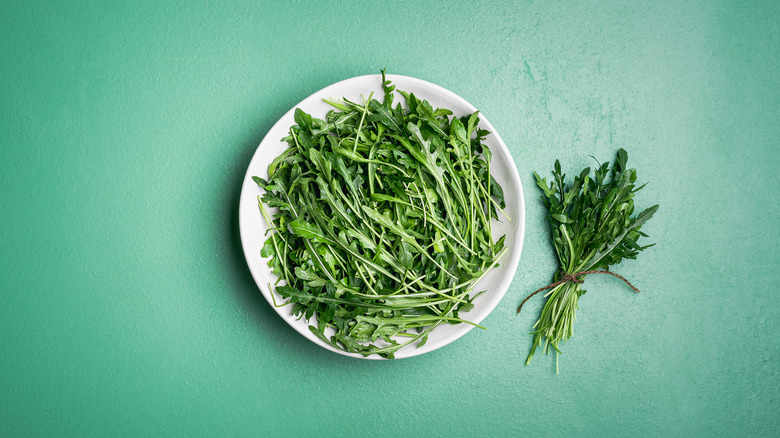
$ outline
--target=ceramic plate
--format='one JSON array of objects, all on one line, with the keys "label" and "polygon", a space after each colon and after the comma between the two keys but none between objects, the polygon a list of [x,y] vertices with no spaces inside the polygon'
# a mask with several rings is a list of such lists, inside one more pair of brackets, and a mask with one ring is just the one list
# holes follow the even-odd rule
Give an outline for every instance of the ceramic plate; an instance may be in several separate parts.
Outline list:
[{"label": "ceramic plate", "polygon": [[[252,275],[262,293],[272,306],[273,302],[269,285],[275,283],[277,279],[259,253],[265,240],[266,225],[259,211],[257,198],[263,191],[252,181],[252,175],[268,179],[268,164],[289,146],[280,140],[287,135],[289,127],[294,125],[294,109],[299,108],[315,117],[323,118],[332,107],[323,102],[323,98],[336,99],[347,98],[353,101],[361,101],[361,95],[367,96],[371,92],[382,101],[381,75],[367,75],[344,80],[318,91],[290,109],[269,131],[258,147],[249,165],[243,182],[239,208],[240,233],[245,256]],[[517,268],[523,243],[525,218],[523,193],[519,176],[514,162],[504,142],[484,115],[480,114],[480,127],[491,132],[484,142],[493,152],[491,168],[494,177],[503,188],[506,205],[505,211],[512,219],[511,223],[499,214],[501,221],[493,221],[494,240],[505,234],[507,251],[497,268],[488,273],[475,287],[475,291],[487,291],[474,300],[475,307],[470,311],[460,313],[461,318],[479,323],[495,308],[506,292]],[[458,117],[473,113],[476,108],[454,93],[441,87],[419,79],[397,75],[386,75],[398,89],[414,93],[419,98],[428,100],[434,108],[448,108]],[[445,323],[432,331],[426,344],[420,348],[410,345],[397,351],[395,358],[411,357],[435,350],[456,340],[474,328],[467,324],[450,325]],[[273,307],[286,322],[305,337],[322,347],[340,354],[358,358],[364,356],[344,352],[324,342],[309,331],[308,322],[291,315],[292,306]],[[396,93],[395,102],[404,102],[403,98]],[[375,354],[366,359],[382,359]],[[282,301],[277,294],[277,303]]]}]

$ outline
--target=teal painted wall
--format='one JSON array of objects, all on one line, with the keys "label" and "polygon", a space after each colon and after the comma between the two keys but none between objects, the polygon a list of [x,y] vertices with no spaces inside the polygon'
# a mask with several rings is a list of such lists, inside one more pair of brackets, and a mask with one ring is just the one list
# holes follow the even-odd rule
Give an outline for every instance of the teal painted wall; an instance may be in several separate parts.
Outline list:
[{"label": "teal painted wall", "polygon": [[[604,436],[752,436],[780,434],[780,398],[778,269],[780,92],[780,2],[673,1],[643,2],[228,2],[52,2],[5,2],[0,15],[0,287],[0,436],[276,435],[343,436],[506,436],[581,435]],[[352,360],[321,349],[290,329],[260,296],[243,259],[237,228],[237,204],[242,175],[258,143],[277,118],[309,93],[342,79],[382,69],[443,85],[479,107],[505,139],[516,160],[528,201],[526,242],[518,272],[504,300],[484,322],[488,331],[475,330],[451,345],[421,357],[389,362]],[[645,229],[659,245],[617,268],[644,292],[637,296],[613,278],[589,277],[573,340],[566,345],[557,376],[554,357],[537,356],[528,368],[523,363],[532,339],[527,334],[543,302],[535,299],[519,317],[513,312],[525,294],[548,282],[555,267],[543,211],[531,179],[532,171],[548,172],[557,157],[571,170],[611,156],[622,146],[649,186],[638,195],[638,206],[661,203],[661,210]]]}]

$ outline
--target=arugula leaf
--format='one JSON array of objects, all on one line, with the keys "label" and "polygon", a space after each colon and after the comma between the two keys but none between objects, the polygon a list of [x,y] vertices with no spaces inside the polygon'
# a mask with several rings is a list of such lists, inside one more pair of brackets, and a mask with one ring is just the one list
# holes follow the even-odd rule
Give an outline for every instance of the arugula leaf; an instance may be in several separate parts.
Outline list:
[{"label": "arugula leaf", "polygon": [[641,246],[637,243],[640,238],[647,236],[639,230],[659,208],[657,204],[634,216],[634,194],[644,186],[636,187],[636,170],[627,168],[628,153],[623,149],[619,149],[614,165],[610,170],[609,162],[602,164],[591,174],[591,168],[586,168],[570,183],[566,183],[560,162],[555,160],[552,183],[534,173],[538,185],[543,192],[541,199],[547,208],[552,240],[560,266],[554,277],[554,283],[531,294],[526,300],[536,293],[549,288],[548,298],[533,331],[533,344],[525,364],[530,363],[537,348],[542,346],[545,354],[549,353],[550,347],[560,354],[560,340],[567,341],[573,334],[573,328],[579,298],[586,292],[580,283],[588,274],[579,274],[585,272],[602,273],[625,259],[635,259],[638,253],[653,245]]},{"label": "arugula leaf", "polygon": [[[393,358],[396,351],[409,345],[424,346],[432,329],[443,323],[469,323],[458,315],[473,308],[473,287],[505,255],[504,236],[495,241],[489,221],[504,206],[503,191],[490,174],[490,151],[482,142],[488,133],[478,129],[478,113],[455,119],[450,110],[436,108],[410,93],[396,90],[382,71],[383,103],[369,97],[361,103],[346,100],[324,100],[334,108],[321,120],[296,108],[293,125],[284,140],[291,146],[269,165],[269,179],[252,178],[263,191],[261,209],[271,231],[261,252],[280,281],[274,290],[291,305],[293,314],[309,320],[312,333],[329,344],[348,352]],[[407,106],[393,103],[394,91],[404,97]],[[267,215],[263,205],[276,208],[272,217]]]}]

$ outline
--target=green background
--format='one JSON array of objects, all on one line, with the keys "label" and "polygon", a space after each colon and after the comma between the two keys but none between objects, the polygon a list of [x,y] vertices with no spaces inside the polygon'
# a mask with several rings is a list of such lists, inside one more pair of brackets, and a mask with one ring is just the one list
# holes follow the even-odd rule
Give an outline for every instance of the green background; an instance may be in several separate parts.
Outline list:
[{"label": "green background", "polygon": [[[4,1],[0,18],[0,288],[0,436],[124,435],[495,436],[519,435],[670,436],[780,435],[780,397],[778,272],[780,89],[780,3],[731,1],[577,2],[187,2],[26,2]],[[314,345],[285,324],[259,294],[243,258],[237,223],[238,195],[247,164],[264,134],[283,113],[314,91],[343,79],[383,69],[448,87],[481,109],[501,134],[515,158],[527,199],[526,239],[519,268],[506,297],[478,330],[435,352],[410,359],[376,362],[342,357]],[[613,277],[589,276],[573,340],[565,345],[556,376],[554,356],[537,355],[530,367],[523,364],[532,338],[527,335],[543,303],[537,297],[519,317],[514,311],[524,295],[549,281],[555,266],[542,206],[531,177],[533,170],[548,173],[557,157],[569,172],[612,157],[623,146],[647,187],[637,197],[638,208],[660,203],[662,209],[644,229],[658,245],[616,268],[643,291],[637,296]]]}]

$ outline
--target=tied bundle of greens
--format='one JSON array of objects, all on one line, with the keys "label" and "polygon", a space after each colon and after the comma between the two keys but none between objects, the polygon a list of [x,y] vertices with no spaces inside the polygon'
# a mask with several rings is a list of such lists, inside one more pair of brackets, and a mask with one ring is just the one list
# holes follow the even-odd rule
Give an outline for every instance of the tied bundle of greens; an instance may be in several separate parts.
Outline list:
[{"label": "tied bundle of greens", "polygon": [[[362,102],[324,100],[333,107],[323,121],[296,108],[295,124],[284,139],[291,146],[270,164],[268,181],[253,177],[264,192],[258,203],[271,233],[260,252],[279,279],[275,291],[293,305],[292,313],[315,323],[308,328],[326,343],[347,352],[393,358],[396,350],[416,342],[418,348],[426,343],[429,333],[442,323],[469,323],[458,315],[473,308],[474,285],[495,266],[506,251],[503,238],[493,241],[491,222],[505,206],[502,189],[490,173],[491,152],[482,142],[490,132],[478,128],[478,112],[459,119],[446,109],[436,109],[413,94],[398,90],[407,104],[393,106],[393,87],[382,72],[383,103],[369,97]],[[270,218],[266,205],[278,209]]]},{"label": "tied bundle of greens", "polygon": [[543,345],[544,353],[548,354],[550,345],[558,354],[560,340],[567,341],[573,334],[573,326],[579,298],[586,292],[582,287],[582,281],[588,274],[609,274],[623,280],[635,291],[640,292],[622,277],[609,271],[609,267],[627,259],[635,259],[639,252],[653,245],[640,246],[637,242],[640,237],[648,237],[640,229],[658,209],[657,204],[634,216],[634,194],[645,186],[636,187],[637,174],[635,169],[627,169],[627,152],[621,148],[611,170],[608,162],[600,165],[591,177],[591,168],[585,168],[570,184],[565,181],[566,175],[562,173],[560,163],[556,160],[553,174],[554,180],[549,184],[535,172],[537,183],[543,192],[541,198],[548,209],[553,243],[560,265],[553,283],[530,294],[521,304],[517,311],[519,313],[524,303],[535,294],[549,289],[546,302],[532,332],[534,339],[526,364],[530,363],[537,348]]}]

